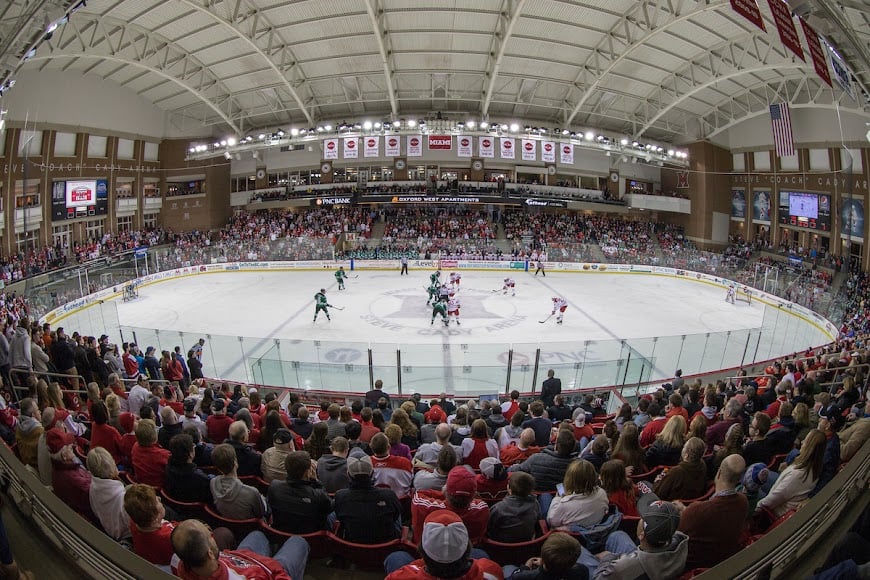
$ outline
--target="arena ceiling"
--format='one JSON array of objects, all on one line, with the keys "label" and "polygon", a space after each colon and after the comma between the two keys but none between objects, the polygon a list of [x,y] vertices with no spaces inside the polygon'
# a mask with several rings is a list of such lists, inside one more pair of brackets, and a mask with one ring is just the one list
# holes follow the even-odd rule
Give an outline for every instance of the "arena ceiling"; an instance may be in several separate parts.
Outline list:
[{"label": "arena ceiling", "polygon": [[[240,135],[261,129],[367,119],[378,120],[441,114],[452,119],[512,120],[549,127],[592,128],[678,143],[712,136],[776,102],[789,101],[796,107],[839,107],[867,113],[867,103],[859,87],[857,104],[835,84],[832,91],[815,74],[808,54],[806,63],[792,56],[781,43],[766,0],[758,1],[767,31],[762,31],[734,11],[727,0],[81,0],[8,0],[0,12],[0,73],[8,80],[20,69],[51,73],[60,70],[101,77],[132,90],[168,113],[178,126],[202,125],[215,135],[231,130]],[[791,9],[805,16],[839,50],[863,87],[870,86],[870,3],[866,0],[791,0]],[[75,8],[68,21],[43,40],[46,23]]]}]

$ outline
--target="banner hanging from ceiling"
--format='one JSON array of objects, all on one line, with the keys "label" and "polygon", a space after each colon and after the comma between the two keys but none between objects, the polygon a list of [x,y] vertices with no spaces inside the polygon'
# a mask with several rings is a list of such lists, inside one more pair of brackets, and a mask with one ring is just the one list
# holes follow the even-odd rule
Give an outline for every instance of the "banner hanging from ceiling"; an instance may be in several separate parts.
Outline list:
[{"label": "banner hanging from ceiling", "polygon": [[798,57],[805,62],[805,59],[789,5],[782,0],[768,0],[769,5],[780,36],[781,42]]},{"label": "banner hanging from ceiling", "polygon": [[339,145],[339,141],[336,137],[331,139],[325,139],[323,142],[323,158],[326,160],[338,160]]},{"label": "banner hanging from ceiling", "polygon": [[344,140],[344,159],[357,159],[359,156],[359,142],[358,138],[354,137],[345,137]]},{"label": "banner hanging from ceiling", "polygon": [[515,159],[515,141],[513,138],[509,138],[502,137],[500,140],[500,154],[501,158],[506,159]]}]

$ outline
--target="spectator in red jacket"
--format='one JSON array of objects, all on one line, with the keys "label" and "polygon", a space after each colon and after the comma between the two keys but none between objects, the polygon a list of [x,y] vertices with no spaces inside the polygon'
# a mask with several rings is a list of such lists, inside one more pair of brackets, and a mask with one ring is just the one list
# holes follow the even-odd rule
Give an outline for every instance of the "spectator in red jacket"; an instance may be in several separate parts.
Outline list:
[{"label": "spectator in red jacket", "polygon": [[663,429],[667,420],[662,413],[662,409],[657,402],[652,402],[649,407],[650,420],[642,430],[640,440],[641,447],[648,447],[655,441],[656,437]]},{"label": "spectator in red jacket", "polygon": [[683,406],[683,399],[681,395],[675,392],[676,393],[671,394],[668,400],[666,418],[667,420],[676,415],[680,415],[685,419],[687,426],[689,423],[689,414]]},{"label": "spectator in red jacket", "polygon": [[130,517],[131,521],[130,528],[132,534],[133,550],[139,556],[155,565],[164,566],[169,565],[173,554],[173,549],[170,539],[172,532],[177,524],[164,520],[165,510],[161,500],[157,495],[153,487],[143,484],[133,484],[127,487],[124,496],[124,509]]},{"label": "spectator in red jacket", "polygon": [[456,513],[462,520],[468,530],[472,543],[477,544],[485,540],[489,516],[489,509],[486,503],[479,499],[475,498],[477,491],[476,475],[465,466],[457,466],[450,471],[443,493],[432,490],[426,490],[415,492],[412,501],[412,519],[414,535],[414,542],[420,542],[423,531],[423,523],[427,516],[433,512],[445,509]]},{"label": "spectator in red jacket", "polygon": [[209,440],[216,444],[221,444],[228,438],[229,428],[233,421],[231,417],[227,416],[226,409],[226,401],[223,399],[215,399],[212,404],[212,414],[206,419],[206,426]]},{"label": "spectator in red jacket", "polygon": [[52,467],[52,485],[54,493],[63,502],[85,518],[93,521],[95,517],[91,511],[89,494],[91,482],[91,475],[76,458],[73,449],[75,442],[75,436],[71,433],[65,431],[63,426],[51,428],[45,435],[46,445],[50,454]]},{"label": "spectator in red jacket", "polygon": [[135,431],[137,441],[132,450],[132,464],[137,482],[150,485],[158,489],[163,487],[167,464],[170,454],[168,450],[162,448],[157,445],[157,430],[154,421],[147,418],[139,421]]},{"label": "spectator in red jacket", "polygon": [[112,456],[116,464],[122,464],[124,459],[124,454],[122,446],[122,436],[118,430],[108,424],[108,409],[103,401],[95,401],[92,406],[91,448],[101,447],[107,450]]}]

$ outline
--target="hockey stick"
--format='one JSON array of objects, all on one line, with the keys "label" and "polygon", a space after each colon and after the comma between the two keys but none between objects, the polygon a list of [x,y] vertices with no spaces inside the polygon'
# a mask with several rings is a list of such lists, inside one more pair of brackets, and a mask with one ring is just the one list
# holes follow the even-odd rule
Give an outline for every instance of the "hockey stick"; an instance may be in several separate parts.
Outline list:
[{"label": "hockey stick", "polygon": [[353,275],[355,276],[350,276],[350,278],[358,279],[359,277],[359,275]]},{"label": "hockey stick", "polygon": [[337,310],[343,311],[345,308],[346,307],[341,307],[330,305],[328,306]]},{"label": "hockey stick", "polygon": [[552,312],[551,314],[547,316],[544,320],[539,320],[538,322],[542,324],[548,321],[553,315]]}]

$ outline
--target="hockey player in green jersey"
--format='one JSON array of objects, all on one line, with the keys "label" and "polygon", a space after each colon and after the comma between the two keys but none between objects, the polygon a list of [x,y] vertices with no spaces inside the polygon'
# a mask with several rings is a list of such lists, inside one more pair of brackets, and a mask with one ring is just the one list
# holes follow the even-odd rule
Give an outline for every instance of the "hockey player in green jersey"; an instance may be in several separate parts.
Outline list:
[{"label": "hockey player in green jersey", "polygon": [[441,283],[440,278],[440,274],[441,274],[440,270],[437,270],[437,271],[430,275],[430,284],[437,284],[440,286]]},{"label": "hockey player in green jersey", "polygon": [[437,300],[433,305],[432,317],[430,325],[434,325],[434,321],[437,315],[440,315],[445,326],[448,326],[447,311],[447,304],[446,300]]},{"label": "hockey player in green jersey", "polygon": [[438,301],[440,285],[436,282],[429,286],[427,290],[428,294],[427,305],[431,302],[436,302]]},{"label": "hockey player in green jersey", "polygon": [[347,275],[342,266],[334,274],[334,275],[338,284],[338,290],[340,291],[345,289],[344,280],[347,279]]},{"label": "hockey player in green jersey", "polygon": [[326,291],[325,289],[321,289],[314,297],[315,298],[316,306],[314,318],[314,322],[316,322],[319,313],[323,311],[329,321],[331,319],[329,315],[328,308],[333,306],[327,302]]}]

